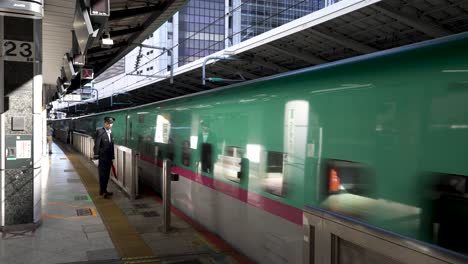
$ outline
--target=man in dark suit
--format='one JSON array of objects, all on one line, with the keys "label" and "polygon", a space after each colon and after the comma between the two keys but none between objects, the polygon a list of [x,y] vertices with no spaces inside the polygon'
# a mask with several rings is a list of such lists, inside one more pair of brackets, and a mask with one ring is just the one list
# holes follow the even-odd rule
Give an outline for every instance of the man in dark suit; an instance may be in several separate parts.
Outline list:
[{"label": "man in dark suit", "polygon": [[109,197],[113,193],[107,191],[107,186],[108,182],[113,159],[115,158],[114,153],[114,142],[111,130],[113,123],[115,119],[112,117],[104,117],[104,127],[97,130],[95,136],[94,155],[94,159],[99,159],[98,169],[99,173],[100,192],[98,193],[105,198]]},{"label": "man in dark suit", "polygon": [[213,173],[214,159],[216,156],[215,152],[216,148],[217,139],[215,134],[210,130],[210,123],[206,120],[201,120],[201,130],[198,137],[198,149],[200,149],[201,153],[200,161],[201,165],[201,172]]}]

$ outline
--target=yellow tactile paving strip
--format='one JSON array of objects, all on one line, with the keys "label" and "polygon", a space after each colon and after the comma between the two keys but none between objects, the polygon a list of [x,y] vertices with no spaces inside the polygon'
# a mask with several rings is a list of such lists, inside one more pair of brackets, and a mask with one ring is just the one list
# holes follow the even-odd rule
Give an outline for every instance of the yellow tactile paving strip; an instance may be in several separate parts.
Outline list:
[{"label": "yellow tactile paving strip", "polygon": [[96,179],[86,167],[82,165],[78,157],[74,154],[64,151],[65,154],[71,162],[77,173],[80,177],[89,195],[94,202],[104,224],[106,226],[110,236],[117,251],[122,258],[130,258],[146,256],[151,257],[155,257],[150,248],[145,243],[133,227],[128,223],[126,215],[117,207],[111,199],[105,199],[99,196],[99,185]]}]

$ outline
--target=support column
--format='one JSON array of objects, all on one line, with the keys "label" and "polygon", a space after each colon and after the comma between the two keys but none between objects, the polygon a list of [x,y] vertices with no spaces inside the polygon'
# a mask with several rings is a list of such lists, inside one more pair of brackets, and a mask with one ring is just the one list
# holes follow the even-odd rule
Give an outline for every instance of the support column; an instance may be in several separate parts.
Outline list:
[{"label": "support column", "polygon": [[42,142],[42,63],[42,1],[33,2],[19,1],[6,1],[0,4],[0,50],[2,55],[0,59],[0,96],[0,100],[3,104],[0,110],[0,170],[1,174],[0,185],[1,192],[0,197],[0,225],[3,229],[8,226],[14,226],[39,223],[41,218],[41,172]]}]

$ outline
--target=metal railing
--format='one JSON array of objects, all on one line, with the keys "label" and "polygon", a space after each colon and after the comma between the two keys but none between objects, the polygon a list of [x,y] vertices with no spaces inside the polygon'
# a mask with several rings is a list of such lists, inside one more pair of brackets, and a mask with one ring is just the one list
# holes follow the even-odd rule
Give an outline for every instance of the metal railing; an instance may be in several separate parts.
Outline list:
[{"label": "metal railing", "polygon": [[[114,145],[115,159],[113,163],[116,171],[116,175],[110,175],[110,179],[116,183],[130,198],[132,200],[136,199],[138,195],[138,167],[139,153],[136,151],[124,146]],[[92,159],[94,155],[94,140],[91,136],[77,132],[73,132],[73,147],[87,158]]]},{"label": "metal railing", "polygon": [[72,140],[73,146],[73,147],[90,160],[93,156],[94,141],[92,137],[88,135],[76,132],[73,132]]},{"label": "metal railing", "polygon": [[114,162],[116,171],[115,177],[111,177],[113,181],[123,189],[129,196],[131,200],[137,199],[138,193],[138,169],[139,153],[131,149],[124,146],[116,145],[114,147],[115,154],[115,158]]},{"label": "metal railing", "polygon": [[382,263],[391,264],[406,264],[421,263],[444,264],[457,264],[468,263],[468,258],[439,248],[380,229],[374,227],[358,221],[329,212],[325,210],[313,207],[306,207],[303,214],[304,246],[304,263],[311,264],[353,263],[366,264]]},{"label": "metal railing", "polygon": [[171,175],[170,171],[171,165],[171,161],[167,159],[166,158],[163,162],[162,175],[162,185],[163,207],[163,224],[162,229],[163,233],[168,233],[170,229],[171,223],[171,215],[170,211],[171,205]]}]

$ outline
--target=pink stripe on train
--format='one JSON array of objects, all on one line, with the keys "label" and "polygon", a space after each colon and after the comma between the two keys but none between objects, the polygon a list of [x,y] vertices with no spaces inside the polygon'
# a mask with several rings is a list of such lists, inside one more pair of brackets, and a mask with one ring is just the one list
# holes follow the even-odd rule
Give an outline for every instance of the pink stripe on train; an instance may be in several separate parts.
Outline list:
[{"label": "pink stripe on train", "polygon": [[[302,225],[302,210],[265,197],[255,193],[245,190],[224,182],[202,175],[181,167],[176,166],[172,168],[172,172],[176,173],[183,177],[230,196],[250,205],[258,208],[280,217],[298,225]],[[159,160],[157,162],[151,157],[144,155],[140,155],[140,158],[145,161],[152,164],[156,164],[161,167],[163,162]]]}]

